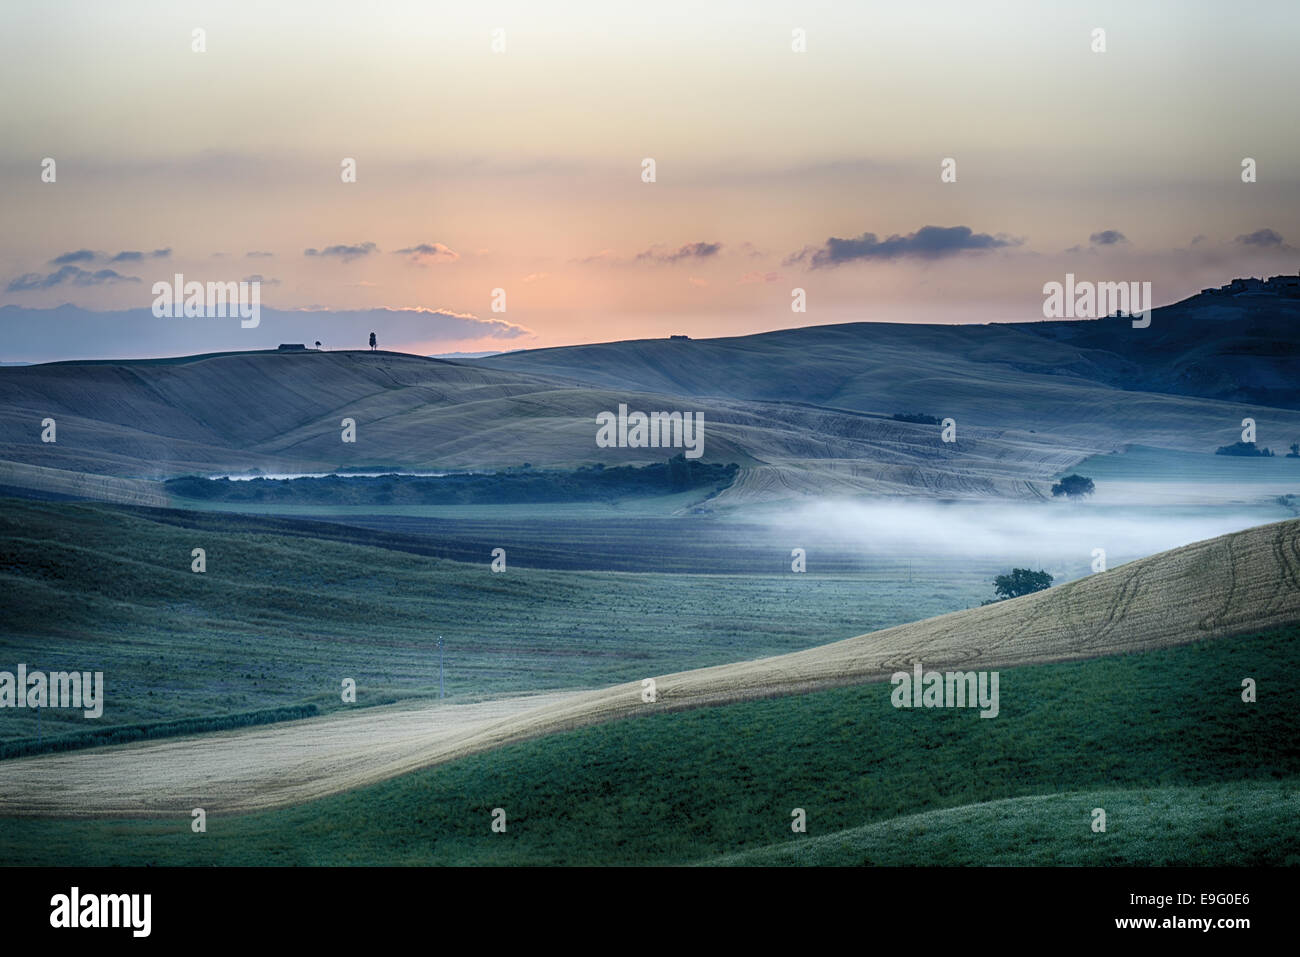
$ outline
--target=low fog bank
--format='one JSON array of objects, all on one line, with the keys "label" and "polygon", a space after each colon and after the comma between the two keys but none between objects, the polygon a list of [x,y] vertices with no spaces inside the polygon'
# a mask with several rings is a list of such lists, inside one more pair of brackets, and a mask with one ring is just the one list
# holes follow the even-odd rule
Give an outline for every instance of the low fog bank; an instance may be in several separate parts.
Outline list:
[{"label": "low fog bank", "polygon": [[883,557],[909,557],[917,560],[955,558],[1010,564],[1067,567],[1084,574],[1091,564],[1093,549],[1105,549],[1107,567],[1231,532],[1295,517],[1283,507],[1149,507],[1105,506],[1090,502],[1056,502],[1036,504],[928,503],[881,501],[871,502],[822,501],[793,509],[771,519],[772,530],[787,540],[850,548]]}]

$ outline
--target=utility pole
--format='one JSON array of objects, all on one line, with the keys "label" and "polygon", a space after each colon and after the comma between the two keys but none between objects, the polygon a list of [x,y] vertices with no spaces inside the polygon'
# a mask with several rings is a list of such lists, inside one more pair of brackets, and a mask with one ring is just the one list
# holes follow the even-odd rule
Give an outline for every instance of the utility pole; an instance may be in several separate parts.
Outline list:
[{"label": "utility pole", "polygon": [[439,698],[444,698],[444,680],[443,657],[443,650],[444,644],[442,636],[438,635],[437,645],[439,652]]}]

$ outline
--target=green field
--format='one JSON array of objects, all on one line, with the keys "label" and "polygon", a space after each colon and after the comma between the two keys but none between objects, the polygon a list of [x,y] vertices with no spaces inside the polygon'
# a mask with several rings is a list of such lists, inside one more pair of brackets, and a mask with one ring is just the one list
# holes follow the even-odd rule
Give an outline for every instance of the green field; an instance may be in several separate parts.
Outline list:
[{"label": "green field", "polygon": [[619,519],[667,517],[705,506],[710,490],[692,490],[661,495],[632,495],[601,501],[521,502],[493,504],[398,504],[379,505],[233,502],[194,499],[172,494],[168,497],[173,508],[226,513],[277,515],[320,520],[341,520],[354,515],[379,515],[397,517],[434,517],[452,519],[536,519],[541,517],[608,518]]},{"label": "green field", "polygon": [[[713,574],[587,572],[508,566],[500,575],[490,571],[488,547],[476,563],[429,557],[430,540],[335,526],[108,506],[7,500],[0,504],[0,581],[6,611],[0,624],[0,668],[103,670],[107,692],[104,716],[93,722],[57,709],[40,715],[40,741],[127,725],[231,715],[289,706],[341,707],[341,679],[355,678],[362,705],[438,694],[438,634],[445,637],[446,694],[461,701],[519,691],[597,687],[674,671],[791,651],[974,605],[990,594],[994,567],[970,563],[919,567],[912,582],[894,566],[885,573],[830,574],[789,572],[789,547],[771,549],[767,574],[755,574],[752,563],[733,567],[719,550]],[[678,571],[679,540],[662,541],[654,526],[623,526],[614,546],[641,555],[632,565]],[[27,709],[4,712],[0,743],[36,740],[38,713]],[[576,548],[559,524],[544,541],[545,527],[535,526],[530,546],[550,554]],[[206,548],[207,572],[191,572],[193,547]],[[495,543],[514,549],[507,524]]]},{"label": "green field", "polygon": [[[1001,715],[988,721],[971,710],[896,710],[889,704],[889,685],[880,683],[601,725],[518,744],[291,809],[226,818],[209,807],[208,834],[192,834],[188,819],[115,821],[12,819],[0,822],[0,855],[21,864],[673,864],[710,862],[729,854],[755,852],[757,861],[837,863],[1300,864],[1300,837],[1293,825],[1300,779],[1299,627],[1121,657],[1010,669],[1001,674]],[[1243,704],[1239,686],[1244,675],[1258,680],[1259,702]],[[1090,832],[1091,808],[1108,809],[1107,833]],[[496,806],[506,809],[508,832],[492,834],[489,817]],[[790,832],[791,809],[807,811],[808,834]]]},{"label": "green field", "polygon": [[[1212,450],[1197,453],[1135,445],[1120,453],[1092,456],[1068,470],[1094,479],[1097,488],[1093,502],[1098,505],[1135,505],[1158,509],[1166,515],[1195,514],[1210,506],[1222,509],[1247,506],[1254,510],[1270,512],[1280,518],[1300,513],[1296,503],[1280,501],[1286,496],[1300,495],[1300,459],[1287,458],[1280,439],[1273,443],[1275,456],[1251,458],[1213,454]],[[1223,440],[1226,445],[1238,435],[1229,429]]]},{"label": "green field", "polygon": [[[1300,816],[1300,777],[1275,781],[1247,781],[1189,787],[1127,788],[1016,798],[903,817],[800,842],[786,841],[763,849],[722,857],[708,863],[723,866],[908,866],[933,860],[951,866],[1164,866],[1168,865],[1245,866],[1268,865],[1300,866],[1300,849],[1295,838],[1295,822]],[[1107,812],[1107,832],[1097,834],[1079,826],[1099,806]]]},{"label": "green field", "polygon": [[[1300,459],[1286,458],[1286,447],[1279,441],[1273,445],[1274,457],[1247,458],[1214,454],[1210,451],[1197,453],[1135,445],[1121,453],[1092,456],[1081,462],[1073,469],[1094,479],[1099,483],[1109,481],[1169,481],[1231,485],[1289,482],[1300,491]],[[1231,439],[1230,435],[1224,438],[1225,444]],[[1261,448],[1270,443],[1260,441]]]},{"label": "green field", "polygon": [[638,495],[653,496],[693,491],[702,498],[720,491],[732,483],[739,466],[700,463],[679,453],[667,461],[639,467],[629,466],[606,468],[601,464],[573,470],[539,470],[530,468],[488,473],[451,473],[433,476],[400,474],[303,476],[288,478],[260,477],[236,480],[193,476],[172,479],[164,483],[171,495],[201,501],[268,504],[357,505],[423,504],[438,505],[496,505],[506,503],[553,503],[583,501],[615,501]]}]

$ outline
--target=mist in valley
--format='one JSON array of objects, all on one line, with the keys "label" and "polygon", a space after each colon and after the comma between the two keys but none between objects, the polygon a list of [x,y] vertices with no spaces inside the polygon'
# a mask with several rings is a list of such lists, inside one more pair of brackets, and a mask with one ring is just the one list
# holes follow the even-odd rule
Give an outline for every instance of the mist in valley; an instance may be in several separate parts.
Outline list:
[{"label": "mist in valley", "polygon": [[910,561],[920,568],[957,561],[983,567],[1043,567],[1064,580],[1092,572],[1096,549],[1104,550],[1106,568],[1206,539],[1293,517],[1290,511],[1277,504],[1230,506],[1172,506],[1102,505],[1094,502],[1006,503],[935,503],[894,499],[871,501],[821,501],[794,508],[769,520],[772,534],[808,549],[811,568],[817,546],[857,552],[864,557]]}]

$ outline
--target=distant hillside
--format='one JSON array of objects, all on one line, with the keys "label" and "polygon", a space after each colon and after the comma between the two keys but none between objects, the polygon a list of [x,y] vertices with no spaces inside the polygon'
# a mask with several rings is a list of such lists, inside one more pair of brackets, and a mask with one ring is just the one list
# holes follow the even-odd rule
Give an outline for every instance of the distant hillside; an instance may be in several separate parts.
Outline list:
[{"label": "distant hillside", "polygon": [[[509,467],[526,463],[583,464],[597,461],[595,414],[632,400],[644,408],[680,408],[680,400],[620,391],[616,395],[536,376],[396,353],[357,351],[281,353],[265,351],[155,360],[64,362],[0,370],[0,459],[54,468],[155,479],[195,471],[238,471],[256,467],[268,472],[320,471],[343,467],[426,468]],[[613,461],[664,461],[670,451],[611,450]],[[718,432],[711,439],[711,457],[747,458]],[[41,421],[48,416],[57,420],[57,443],[40,442]],[[356,442],[341,441],[343,418],[356,422]],[[727,417],[719,411],[710,420],[720,422]]]},{"label": "distant hillside", "polygon": [[[661,463],[677,450],[597,447],[595,416],[625,403],[633,410],[699,411],[707,422],[704,461],[742,466],[736,482],[712,504],[719,506],[814,495],[900,494],[952,498],[1045,496],[1051,480],[1090,455],[1139,445],[1207,454],[1238,439],[1243,417],[1256,418],[1263,442],[1283,449],[1300,434],[1300,300],[1203,296],[1154,311],[1150,328],[1134,329],[1128,319],[958,326],[852,323],[712,340],[641,340],[518,352],[456,362],[387,352],[230,353],[154,360],[69,362],[0,369],[0,461],[21,478],[0,483],[54,492],[88,487],[115,501],[140,501],[141,494],[29,468],[140,479],[254,469],[286,473],[353,468],[456,470]],[[58,422],[58,443],[40,442],[40,423],[49,416]],[[957,422],[957,442],[942,442],[934,418]],[[355,444],[339,439],[345,417],[358,426]]]},{"label": "distant hillside", "polygon": [[1211,398],[1300,410],[1300,298],[1199,296],[1153,311],[1151,327],[1134,330],[1128,320],[1085,322],[1048,322],[1023,325],[1023,331],[1082,350],[1095,365],[1098,379],[1125,389]]},{"label": "distant hillside", "polygon": [[[826,409],[804,402],[756,402],[587,385],[555,377],[382,352],[275,353],[257,352],[159,360],[58,363],[0,370],[0,463],[8,462],[9,485],[52,491],[96,487],[80,478],[31,468],[154,480],[196,473],[260,470],[271,473],[323,471],[351,467],[418,470],[497,469],[524,465],[567,467],[663,462],[679,449],[597,447],[596,415],[626,402],[632,409],[700,411],[707,425],[702,461],[742,466],[742,478],[725,496],[740,501],[805,494],[916,493],[952,495],[1042,495],[1032,487],[1086,455],[1115,446],[1112,436],[1030,435],[1017,426],[964,418],[960,443],[948,447],[933,426],[894,421],[888,414]],[[1196,415],[1169,406],[1169,421],[1194,431]],[[57,421],[57,443],[41,442],[41,422],[49,416]],[[342,419],[355,420],[357,442],[341,442]],[[132,493],[103,490],[110,501],[141,501]]]},{"label": "distant hillside", "polygon": [[474,361],[474,365],[564,376],[583,382],[687,394],[804,402],[856,410],[921,411],[1005,420],[1011,409],[1021,409],[1033,427],[1067,424],[1062,409],[1084,397],[1076,390],[1094,387],[1212,399],[1300,410],[1300,299],[1199,296],[1153,311],[1150,328],[1134,330],[1128,318],[983,325],[932,325],[864,322],[793,329],[735,338],[686,341],[656,339],[519,351]]}]

